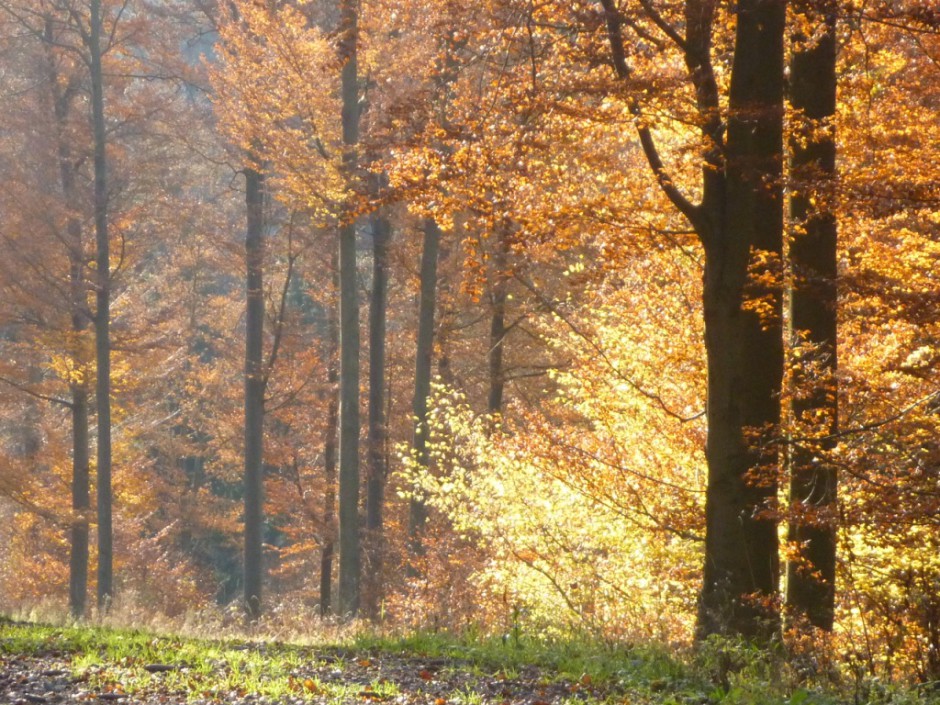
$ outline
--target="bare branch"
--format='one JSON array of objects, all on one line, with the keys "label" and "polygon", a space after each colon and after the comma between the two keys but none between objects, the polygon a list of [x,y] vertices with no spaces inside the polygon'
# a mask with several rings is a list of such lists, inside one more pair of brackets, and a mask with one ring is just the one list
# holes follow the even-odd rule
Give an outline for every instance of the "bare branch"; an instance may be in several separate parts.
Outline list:
[{"label": "bare branch", "polygon": [[74,406],[70,401],[60,398],[43,394],[35,391],[26,386],[8,378],[0,376],[0,382],[16,389],[34,398],[56,404],[70,409]]}]

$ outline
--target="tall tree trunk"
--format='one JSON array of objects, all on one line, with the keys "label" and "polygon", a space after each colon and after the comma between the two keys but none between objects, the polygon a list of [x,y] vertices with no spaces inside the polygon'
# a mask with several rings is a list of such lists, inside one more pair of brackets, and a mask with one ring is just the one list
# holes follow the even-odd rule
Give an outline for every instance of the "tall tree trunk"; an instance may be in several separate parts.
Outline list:
[{"label": "tall tree trunk", "polygon": [[[706,252],[703,297],[708,384],[706,460],[708,467],[705,556],[697,629],[698,639],[713,634],[734,634],[765,641],[779,631],[779,556],[774,515],[779,459],[780,398],[783,375],[782,296],[783,208],[782,202],[784,39],[787,0],[739,0],[736,6],[736,33],[725,131],[719,85],[711,59],[716,3],[712,0],[687,0],[685,7],[685,36],[681,40],[706,143],[702,164],[702,203],[692,204],[670,178],[645,120],[635,121],[641,147],[663,193],[692,224]],[[631,78],[622,31],[624,21],[614,0],[602,0],[613,66],[621,80]],[[642,119],[642,105],[632,101],[630,111]]]},{"label": "tall tree trunk", "polygon": [[264,569],[262,544],[264,491],[263,474],[264,391],[265,383],[263,364],[263,332],[264,318],[263,273],[264,248],[263,235],[263,214],[264,190],[262,173],[248,167],[245,171],[247,224],[245,245],[246,257],[246,338],[244,411],[245,415],[244,438],[244,601],[248,619],[257,619],[261,612]]},{"label": "tall tree trunk", "polygon": [[322,617],[330,614],[332,605],[332,584],[336,512],[337,440],[339,417],[339,400],[337,384],[339,377],[337,362],[338,325],[335,314],[331,311],[328,324],[329,348],[328,383],[330,396],[327,408],[327,427],[324,445],[324,519],[325,540],[321,550],[320,581],[320,611]]},{"label": "tall tree trunk", "polygon": [[697,634],[729,633],[757,639],[768,639],[779,630],[776,597],[780,577],[776,525],[769,510],[776,496],[781,389],[784,363],[782,335],[782,294],[779,281],[783,239],[782,174],[783,72],[783,38],[786,10],[785,0],[741,0],[738,5],[735,50],[731,78],[724,188],[708,192],[704,206],[707,222],[721,224],[703,236],[706,253],[704,305],[708,375],[708,433],[706,452],[709,473],[707,490],[705,562]]},{"label": "tall tree trunk", "polygon": [[386,330],[388,278],[387,253],[391,232],[390,222],[384,210],[379,210],[372,219],[373,247],[373,275],[370,301],[369,396],[368,423],[369,473],[367,485],[366,510],[366,526],[368,546],[368,578],[366,587],[367,611],[371,618],[378,617],[384,545],[383,526],[384,493],[387,470],[386,455],[387,422],[385,414],[385,396]]},{"label": "tall tree trunk", "polygon": [[503,358],[506,329],[505,318],[508,293],[508,279],[509,227],[504,225],[500,229],[493,258],[493,266],[490,297],[492,307],[488,356],[489,378],[488,411],[492,414],[501,413],[503,404],[503,395],[505,383]]},{"label": "tall tree trunk", "polygon": [[97,510],[98,532],[97,600],[99,610],[107,610],[113,597],[112,461],[111,422],[111,373],[110,298],[111,286],[105,115],[104,108],[101,34],[102,28],[101,0],[90,0],[90,31],[88,37],[88,46],[90,63],[92,123],[94,140],[94,211],[97,273],[96,282],[96,312],[95,316],[97,439]]},{"label": "tall tree trunk", "polygon": [[[794,334],[793,344],[796,361],[793,383],[800,393],[792,396],[791,410],[799,436],[821,434],[826,437],[815,449],[812,441],[796,440],[790,454],[791,468],[789,541],[800,546],[800,560],[788,563],[786,602],[789,610],[807,617],[813,626],[832,631],[834,615],[836,552],[836,526],[834,512],[837,488],[836,468],[826,460],[838,427],[837,352],[837,224],[831,207],[832,187],[836,172],[836,147],[831,123],[836,109],[836,3],[803,0],[794,3],[798,27],[823,28],[808,37],[800,31],[795,35],[790,67],[790,98],[799,132],[791,141],[791,167],[794,184],[790,204],[794,234],[789,248],[794,281],[791,296],[791,323]],[[818,378],[808,378],[807,370],[811,368]]]},{"label": "tall tree trunk", "polygon": [[[68,211],[66,226],[69,267],[71,326],[74,337],[74,346],[70,353],[74,367],[84,370],[87,362],[82,351],[85,334],[89,321],[86,298],[85,258],[82,226],[76,212],[75,168],[67,135],[68,121],[74,89],[73,84],[61,85],[52,50],[55,40],[53,22],[47,18],[44,29],[44,38],[48,54],[48,76],[56,125],[57,153],[63,200]],[[88,387],[83,375],[81,381],[70,382],[72,431],[72,480],[71,485],[73,517],[70,533],[69,586],[69,613],[76,619],[84,618],[86,612],[89,552],[89,514],[90,504]]]},{"label": "tall tree trunk", "polygon": [[[321,551],[320,574],[320,614],[325,617],[332,612],[332,587],[336,532],[336,495],[339,421],[339,370],[338,366],[339,328],[336,305],[327,305],[325,356],[328,362],[327,373],[328,388],[327,419],[326,434],[324,440],[324,495],[323,522],[325,535]],[[338,251],[334,250],[331,260],[331,264],[333,292],[338,302],[339,285],[338,278]]]},{"label": "tall tree trunk", "polygon": [[[428,434],[428,401],[431,391],[435,311],[437,291],[437,273],[441,234],[440,229],[433,219],[424,220],[424,227],[420,276],[420,285],[413,407],[414,428],[413,433],[413,447],[416,461],[421,468],[426,470],[429,466]],[[410,503],[409,528],[412,550],[420,553],[421,545],[421,532],[427,522],[427,506],[419,499],[413,498]]]},{"label": "tall tree trunk", "polygon": [[[356,243],[356,220],[354,208],[349,207],[343,215],[339,246],[340,310],[340,437],[339,460],[339,533],[340,555],[339,578],[339,613],[348,617],[356,617],[360,604],[361,556],[359,521],[359,437],[360,429],[359,406],[359,355],[360,351]],[[356,0],[342,0],[340,8],[340,55],[342,62],[342,125],[344,146],[343,163],[349,185],[353,186],[357,165],[357,149],[359,125],[357,50],[358,38],[358,11]]]},{"label": "tall tree trunk", "polygon": [[[72,481],[71,485],[73,518],[70,534],[69,589],[70,614],[77,619],[84,617],[86,610],[89,552],[90,471],[89,466],[89,400],[88,385],[84,378],[70,384],[72,433]],[[88,315],[86,297],[84,250],[81,225],[76,218],[70,216],[67,226],[70,248],[71,326],[76,340],[72,356],[77,368],[84,369],[87,362],[82,348],[88,325]],[[71,166],[67,164],[70,160],[66,157],[63,161],[63,184],[67,193],[72,193]],[[66,170],[70,175],[65,178]]]},{"label": "tall tree trunk", "polygon": [[70,531],[69,590],[69,605],[71,615],[77,619],[85,617],[87,592],[89,553],[89,519],[88,514],[90,506],[89,449],[88,392],[83,384],[73,385],[71,392],[72,442],[72,508],[74,517]]}]

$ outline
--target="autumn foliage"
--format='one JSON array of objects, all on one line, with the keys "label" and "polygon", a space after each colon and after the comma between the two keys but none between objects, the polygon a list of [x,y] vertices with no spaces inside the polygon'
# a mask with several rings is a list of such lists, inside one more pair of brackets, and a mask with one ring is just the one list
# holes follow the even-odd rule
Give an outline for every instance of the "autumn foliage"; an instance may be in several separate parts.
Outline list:
[{"label": "autumn foliage", "polygon": [[[363,464],[356,516],[362,516],[363,613],[387,624],[642,641],[682,644],[714,632],[784,640],[794,654],[823,644],[855,669],[896,678],[940,678],[940,172],[940,10],[931,2],[640,0],[576,2],[362,0],[357,8],[356,142],[350,142],[346,32],[337,2],[122,3],[103,2],[103,66],[109,188],[115,606],[176,616],[238,605],[243,587],[246,173],[263,174],[263,575],[266,612],[352,610],[339,582],[338,427],[343,324],[338,312],[339,232],[356,241],[352,288],[361,305],[363,419],[374,383],[365,360],[379,347],[367,315],[384,305],[378,426],[353,437]],[[76,526],[96,534],[95,338],[101,277],[95,259],[94,137],[84,4],[0,0],[0,89],[7,107],[0,136],[0,609],[23,610],[42,603],[75,608]],[[432,357],[433,383],[426,424],[413,416],[422,250],[436,236]],[[834,49],[835,113],[818,117],[798,103],[799,60],[828,40]],[[791,583],[835,572],[834,603],[815,612],[786,594],[788,565]],[[754,12],[780,22],[779,71],[766,43],[750,64],[744,51],[772,22],[748,30]],[[815,265],[808,245],[822,222],[832,227],[834,275]],[[814,295],[838,334],[827,341],[799,310]],[[91,505],[72,502],[82,450],[90,457]],[[831,481],[834,492],[811,500],[806,478]],[[376,270],[388,273],[387,293],[371,299]],[[829,536],[836,545],[831,567],[817,556]],[[87,589],[93,594],[97,556],[91,541]],[[743,544],[740,565],[719,566]],[[388,237],[384,250],[371,248],[380,228]],[[72,413],[87,403],[87,429]],[[830,166],[812,150],[834,149]],[[761,70],[780,83],[765,92]]]}]

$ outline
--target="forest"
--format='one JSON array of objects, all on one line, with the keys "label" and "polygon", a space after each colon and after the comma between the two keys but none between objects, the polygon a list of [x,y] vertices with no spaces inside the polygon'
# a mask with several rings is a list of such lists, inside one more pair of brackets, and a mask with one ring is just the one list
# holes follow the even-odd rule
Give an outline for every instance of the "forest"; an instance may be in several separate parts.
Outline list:
[{"label": "forest", "polygon": [[244,624],[357,620],[390,627],[680,647],[724,637],[787,650],[890,681],[940,682],[940,1],[920,0],[0,0],[0,613],[98,619],[107,614],[185,620],[199,614]]}]

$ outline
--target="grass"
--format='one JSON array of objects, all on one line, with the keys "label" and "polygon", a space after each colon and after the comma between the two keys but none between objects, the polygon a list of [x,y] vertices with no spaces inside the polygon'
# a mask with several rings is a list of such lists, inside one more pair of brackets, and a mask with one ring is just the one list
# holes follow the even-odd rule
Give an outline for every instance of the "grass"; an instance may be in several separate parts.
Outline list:
[{"label": "grass", "polygon": [[[120,683],[123,691],[129,693],[145,691],[158,684],[161,690],[190,693],[249,692],[276,699],[304,688],[295,675],[304,655],[299,647],[265,645],[261,648],[247,648],[244,643],[233,641],[223,642],[165,637],[142,631],[84,627],[56,627],[8,623],[0,626],[0,655],[15,656],[63,655],[69,662],[74,675],[87,679],[91,686],[106,689],[111,683]],[[149,671],[154,665],[172,667],[168,672],[156,674]]]},{"label": "grass", "polygon": [[[710,643],[695,655],[678,655],[649,646],[635,647],[611,646],[585,640],[552,641],[490,638],[423,632],[396,637],[365,633],[337,641],[300,645],[272,641],[216,640],[156,634],[148,631],[82,626],[46,626],[0,620],[0,661],[32,656],[58,659],[93,690],[143,694],[170,694],[175,702],[198,699],[230,703],[250,693],[270,702],[298,701],[323,703],[430,702],[439,705],[485,705],[496,702],[550,702],[559,705],[708,705],[720,703],[726,705],[919,705],[940,700],[933,689],[888,687],[879,684],[811,683],[796,678],[786,664],[754,648],[727,642]],[[421,665],[434,663],[432,674]]]}]

